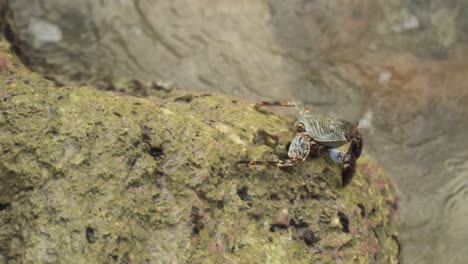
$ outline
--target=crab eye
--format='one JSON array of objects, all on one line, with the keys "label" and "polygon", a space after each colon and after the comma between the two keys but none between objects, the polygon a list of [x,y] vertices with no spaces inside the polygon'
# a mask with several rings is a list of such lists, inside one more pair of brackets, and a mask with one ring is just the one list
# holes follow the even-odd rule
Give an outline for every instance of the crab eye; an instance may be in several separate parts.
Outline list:
[{"label": "crab eye", "polygon": [[297,123],[296,125],[295,123],[296,132],[299,133],[305,132],[305,127],[303,123]]},{"label": "crab eye", "polygon": [[289,148],[288,155],[290,158],[298,160],[302,160],[306,159],[309,153],[310,149],[310,143],[309,136],[305,133],[300,133],[295,136],[291,143]]}]

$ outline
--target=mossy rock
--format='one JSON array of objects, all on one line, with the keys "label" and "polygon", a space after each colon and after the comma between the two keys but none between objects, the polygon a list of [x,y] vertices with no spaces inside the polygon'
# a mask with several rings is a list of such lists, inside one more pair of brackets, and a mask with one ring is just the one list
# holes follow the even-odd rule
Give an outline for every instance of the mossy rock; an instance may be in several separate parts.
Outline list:
[{"label": "mossy rock", "polygon": [[340,168],[326,157],[311,158],[294,168],[284,169],[238,165],[236,161],[242,158],[275,159],[286,153],[285,147],[293,136],[291,121],[278,116],[253,110],[252,105],[237,98],[220,95],[165,91],[163,96],[141,98],[97,90],[87,87],[58,87],[22,66],[17,57],[11,54],[7,42],[0,40],[0,225],[0,259],[10,263],[396,263],[398,259],[398,244],[396,240],[394,214],[396,203],[395,192],[388,178],[371,159],[365,156],[358,160],[357,174],[347,187],[341,188]]}]

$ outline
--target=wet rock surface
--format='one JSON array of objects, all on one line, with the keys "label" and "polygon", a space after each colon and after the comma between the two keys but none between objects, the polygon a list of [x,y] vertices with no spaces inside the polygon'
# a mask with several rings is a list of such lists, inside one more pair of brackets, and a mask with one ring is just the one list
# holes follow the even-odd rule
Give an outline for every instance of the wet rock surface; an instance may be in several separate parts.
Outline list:
[{"label": "wet rock surface", "polygon": [[[254,111],[250,104],[233,97],[191,92],[170,92],[157,85],[148,90],[160,95],[140,98],[81,87],[59,87],[23,67],[17,58],[8,51],[8,46],[3,39],[0,43],[0,59],[6,62],[4,72],[0,76],[0,213],[0,254],[7,263],[51,263],[56,262],[79,263],[164,263],[177,262],[200,263],[239,263],[247,260],[267,260],[273,263],[335,262],[382,263],[397,263],[398,253],[394,216],[397,200],[393,187],[385,173],[366,155],[359,160],[357,174],[347,188],[340,188],[340,168],[326,157],[311,159],[297,167],[286,170],[273,168],[240,166],[235,163],[240,158],[275,159],[285,151],[285,146],[295,133],[290,131],[291,121],[276,115]],[[277,141],[253,142],[261,129],[278,137]],[[122,83],[120,87],[133,87]]]}]

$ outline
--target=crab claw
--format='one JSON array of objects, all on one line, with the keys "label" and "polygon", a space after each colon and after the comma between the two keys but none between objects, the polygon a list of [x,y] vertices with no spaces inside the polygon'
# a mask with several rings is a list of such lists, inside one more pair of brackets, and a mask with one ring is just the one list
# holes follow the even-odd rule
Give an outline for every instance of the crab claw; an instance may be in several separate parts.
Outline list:
[{"label": "crab claw", "polygon": [[302,161],[306,159],[309,154],[312,143],[312,141],[310,137],[307,133],[303,132],[297,134],[292,141],[289,147],[288,154],[289,158],[296,160]]},{"label": "crab claw", "polygon": [[344,187],[348,185],[351,181],[354,176],[356,169],[356,160],[353,156],[353,155],[347,153],[344,157],[342,171],[342,186]]},{"label": "crab claw", "polygon": [[329,149],[329,157],[336,162],[341,164],[342,166],[342,186],[344,187],[348,185],[351,181],[355,173],[356,169],[356,158],[354,158],[354,155],[352,151],[348,153],[344,151],[336,149]]},{"label": "crab claw", "polygon": [[362,136],[359,131],[358,128],[358,121],[356,121],[353,125],[353,127],[351,132],[347,137],[347,139],[351,142],[349,151],[350,151],[356,160],[360,157],[363,147],[363,143],[364,144]]},{"label": "crab claw", "polygon": [[355,134],[355,138],[352,141],[350,147],[350,151],[355,158],[356,159],[358,159],[360,157],[363,147],[364,142],[363,141],[361,134],[356,130]]}]

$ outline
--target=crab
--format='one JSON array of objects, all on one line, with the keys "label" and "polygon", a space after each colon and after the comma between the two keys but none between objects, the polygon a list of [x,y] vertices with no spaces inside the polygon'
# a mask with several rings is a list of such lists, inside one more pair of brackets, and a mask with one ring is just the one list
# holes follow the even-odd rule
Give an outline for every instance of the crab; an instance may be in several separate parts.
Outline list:
[{"label": "crab", "polygon": [[[250,165],[265,165],[274,166],[282,168],[295,166],[304,161],[311,154],[317,155],[326,152],[331,159],[341,165],[342,169],[342,185],[345,186],[349,184],[355,173],[356,167],[356,160],[360,157],[363,147],[363,140],[358,128],[358,121],[353,123],[327,115],[314,112],[307,108],[303,107],[303,103],[294,101],[288,102],[267,102],[263,101],[256,104],[254,108],[259,111],[262,106],[277,106],[296,107],[299,111],[299,117],[294,127],[297,134],[296,134],[291,143],[288,150],[288,159],[283,159],[267,161],[253,160],[240,160],[238,163]],[[349,143],[348,149],[344,151],[337,148]]]}]

